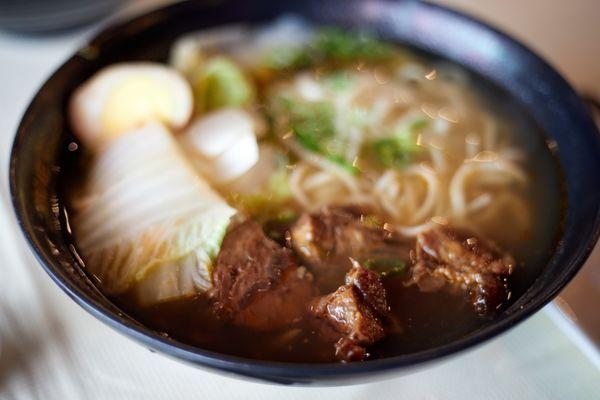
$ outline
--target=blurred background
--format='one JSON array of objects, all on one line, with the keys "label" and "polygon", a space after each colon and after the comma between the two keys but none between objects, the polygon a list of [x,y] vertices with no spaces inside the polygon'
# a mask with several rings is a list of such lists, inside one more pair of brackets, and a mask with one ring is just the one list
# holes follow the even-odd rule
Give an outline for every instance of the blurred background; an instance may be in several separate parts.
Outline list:
[{"label": "blurred background", "polygon": [[[63,332],[52,344],[68,355],[39,357],[46,365],[35,364],[11,341],[0,340],[0,399],[29,398],[89,398],[85,386],[90,383],[90,373],[111,389],[102,388],[105,399],[125,393],[125,398],[142,398],[144,394],[171,399],[187,392],[168,390],[155,392],[147,386],[148,373],[162,383],[166,373],[140,368],[140,360],[151,361],[146,351],[131,355],[128,365],[136,371],[116,369],[108,355],[110,346],[134,346],[100,324],[67,299],[42,271],[22,244],[9,207],[7,176],[8,157],[14,133],[25,108],[39,87],[55,68],[97,31],[111,22],[172,2],[167,0],[0,0],[0,207],[0,276],[6,276],[6,265],[23,266],[8,271],[9,280],[22,281],[22,288],[4,293],[0,289],[0,331],[18,323],[2,311],[18,303],[28,305],[19,309],[26,316],[42,315],[31,328],[37,332],[47,329]],[[564,353],[577,348],[586,355],[595,371],[585,377],[599,377],[600,315],[600,246],[595,250],[582,271],[546,312],[553,325],[534,318],[502,338],[450,364],[425,372],[413,381],[415,388],[406,382],[404,388],[411,394],[423,380],[436,379],[451,386],[431,387],[429,395],[418,398],[460,398],[489,394],[482,386],[459,387],[458,382],[465,377],[454,370],[458,367],[466,375],[470,369],[486,368],[485,357],[508,357],[510,366],[519,369],[538,368],[545,359],[537,354],[521,360],[516,354],[539,339],[527,335],[541,335],[556,352],[547,354],[552,357],[567,357]],[[590,103],[600,98],[600,2],[596,0],[543,0],[513,1],[437,0],[433,2],[468,13],[505,31],[539,53],[563,74]],[[174,362],[164,360],[170,372],[179,374],[178,384],[197,384],[198,375]],[[41,345],[38,336],[14,330],[11,337],[22,335],[19,346],[35,351]],[[503,370],[504,381],[492,371],[489,384],[513,383],[518,378]],[[364,389],[344,389],[334,393],[347,398],[359,398]],[[108,350],[103,354],[81,355],[81,350],[97,344]],[[58,309],[74,317],[69,321],[52,320],[52,315]],[[277,398],[300,392],[265,389],[265,393]],[[548,394],[542,384],[521,392],[524,398],[529,393]],[[524,377],[525,386],[543,382],[539,375]],[[61,368],[77,373],[69,379],[60,375]],[[213,386],[232,383],[209,376]],[[242,383],[236,383],[230,387],[244,395]],[[77,338],[83,331],[87,337],[77,348]],[[132,381],[138,385],[136,391],[126,384]],[[571,358],[556,361],[582,363]],[[544,380],[560,375],[546,373]],[[215,388],[216,392],[227,393],[225,388]],[[127,383],[118,378],[127,375]],[[43,295],[54,300],[45,302]],[[20,367],[25,373],[15,373]]]},{"label": "blurred background", "polygon": [[442,4],[465,12],[486,21],[507,32],[534,50],[546,59],[575,85],[580,91],[600,96],[600,27],[597,22],[600,11],[600,3],[595,0],[573,0],[568,2],[557,0],[531,0],[516,2],[509,2],[494,0],[475,1],[471,0],[437,0],[433,3]]},{"label": "blurred background", "polygon": [[[522,2],[506,2],[498,0],[431,0],[430,2],[445,5],[472,15],[497,26],[533,48],[548,60],[582,90],[600,96],[600,53],[598,20],[599,6],[597,0],[574,0],[567,2],[556,0],[530,0]],[[94,22],[112,13],[124,13],[118,10],[124,8],[137,11],[175,2],[173,0],[0,0],[0,28],[6,31],[26,33],[36,33],[41,36],[63,33],[72,27],[81,27]]]}]

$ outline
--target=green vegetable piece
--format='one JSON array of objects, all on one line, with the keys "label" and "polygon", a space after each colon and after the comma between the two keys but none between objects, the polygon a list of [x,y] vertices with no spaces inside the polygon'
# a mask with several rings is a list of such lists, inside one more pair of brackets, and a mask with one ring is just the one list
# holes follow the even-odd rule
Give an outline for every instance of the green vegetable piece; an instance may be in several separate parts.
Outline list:
[{"label": "green vegetable piece", "polygon": [[246,104],[254,98],[254,89],[249,81],[245,76],[241,69],[228,59],[221,57],[217,57],[209,60],[204,67],[194,85],[194,93],[199,111],[207,110],[211,110],[224,107],[232,107],[241,106]]},{"label": "green vegetable piece", "polygon": [[413,155],[419,152],[420,150],[415,137],[415,133],[419,130],[427,126],[428,122],[425,118],[418,118],[395,130],[393,136],[375,140],[373,144],[374,151],[380,163],[387,167],[402,167],[409,163]]},{"label": "green vegetable piece", "polygon": [[327,155],[327,159],[337,164],[343,168],[345,170],[351,174],[354,175],[358,174],[360,171],[359,169],[347,161],[343,156],[335,154]]},{"label": "green vegetable piece", "polygon": [[395,138],[383,138],[373,142],[374,150],[380,163],[387,167],[398,167],[406,165],[410,161],[410,157],[408,153],[404,151]]},{"label": "green vegetable piece", "polygon": [[326,74],[322,78],[325,85],[331,90],[339,92],[344,91],[348,89],[352,86],[352,79],[347,71],[337,71]]},{"label": "green vegetable piece", "polygon": [[245,212],[255,217],[261,223],[271,219],[283,222],[289,218],[294,217],[290,214],[296,212],[289,208],[288,203],[292,195],[289,183],[289,173],[286,166],[290,160],[283,154],[277,154],[277,167],[274,172],[270,175],[265,187],[257,193],[249,194],[237,194],[231,197],[229,201]]},{"label": "green vegetable piece", "polygon": [[390,277],[397,276],[405,271],[407,265],[405,261],[398,259],[371,259],[362,263],[366,268],[374,271],[379,272],[382,277]]},{"label": "green vegetable piece", "polygon": [[406,264],[402,264],[404,265],[399,265],[387,271],[382,272],[381,275],[383,277],[393,277],[401,275],[405,270],[406,266]]},{"label": "green vegetable piece", "polygon": [[298,217],[298,213],[292,210],[288,209],[284,209],[277,214],[276,219],[275,217],[276,222],[283,223],[291,222],[297,219]]},{"label": "green vegetable piece", "polygon": [[319,153],[324,154],[327,140],[332,139],[335,135],[334,121],[334,111],[331,104],[323,102],[294,102],[289,99],[284,99],[283,104],[289,113],[290,123],[291,128],[300,144],[307,149]]},{"label": "green vegetable piece", "polygon": [[[313,102],[309,103],[297,103],[292,111],[291,125],[294,132],[298,137],[303,137],[307,142],[311,143],[310,146],[316,146],[320,147],[323,140],[335,137],[334,121],[333,123],[334,113],[332,105],[324,102]],[[315,148],[310,150],[318,151]]]},{"label": "green vegetable piece", "polygon": [[400,145],[401,148],[405,151],[414,153],[420,151],[419,147],[416,140],[415,135],[419,130],[425,128],[428,124],[428,120],[424,118],[416,118],[407,124],[403,126],[395,131],[394,136]]},{"label": "green vegetable piece", "polygon": [[296,102],[286,96],[279,99],[281,107],[288,113],[290,127],[299,144],[306,149],[324,156],[329,160],[340,166],[349,173],[354,175],[360,172],[352,163],[345,159],[341,153],[343,150],[343,145],[336,137],[334,122],[335,113],[332,104],[325,102],[304,102],[300,101]]},{"label": "green vegetable piece", "polygon": [[279,169],[273,173],[269,179],[268,186],[271,196],[274,201],[283,201],[288,199],[291,195],[291,190],[289,186],[288,173],[285,167]]},{"label": "green vegetable piece", "polygon": [[361,222],[367,227],[372,228],[381,228],[384,224],[384,223],[378,216],[374,215],[364,215]]},{"label": "green vegetable piece", "polygon": [[311,47],[316,53],[316,57],[321,59],[346,62],[361,59],[371,61],[378,61],[386,59],[393,55],[393,48],[392,46],[377,39],[373,36],[364,32],[356,32],[346,31],[335,28],[327,28],[317,32],[312,42]]},{"label": "green vegetable piece", "polygon": [[371,61],[378,61],[389,60],[399,52],[391,45],[379,40],[372,35],[365,32],[348,31],[337,28],[325,28],[316,32],[308,44],[303,46],[280,46],[272,49],[264,55],[262,63],[265,67],[276,70],[293,70],[311,67],[325,62],[349,62],[358,60]]},{"label": "green vegetable piece", "polygon": [[311,56],[305,47],[291,47],[281,46],[270,50],[267,54],[264,55],[262,63],[265,67],[276,70],[299,69],[309,67],[312,63]]}]

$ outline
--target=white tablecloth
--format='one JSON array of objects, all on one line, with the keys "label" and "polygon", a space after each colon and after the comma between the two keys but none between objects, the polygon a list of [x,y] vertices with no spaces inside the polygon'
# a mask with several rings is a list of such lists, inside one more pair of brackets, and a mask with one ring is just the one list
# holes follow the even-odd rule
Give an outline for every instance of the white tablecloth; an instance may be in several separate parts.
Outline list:
[{"label": "white tablecloth", "polygon": [[496,399],[600,399],[600,366],[598,354],[554,308],[546,309],[503,336],[472,350],[416,374],[377,383],[338,388],[305,388],[274,386],[231,379],[193,368],[148,350],[111,330],[81,309],[54,285],[33,258],[14,222],[7,194],[7,168],[10,146],[19,118],[38,87],[54,68],[60,64],[89,33],[89,29],[49,38],[28,38],[0,33],[0,399],[180,399],[184,398],[294,399],[463,399],[467,398]]}]

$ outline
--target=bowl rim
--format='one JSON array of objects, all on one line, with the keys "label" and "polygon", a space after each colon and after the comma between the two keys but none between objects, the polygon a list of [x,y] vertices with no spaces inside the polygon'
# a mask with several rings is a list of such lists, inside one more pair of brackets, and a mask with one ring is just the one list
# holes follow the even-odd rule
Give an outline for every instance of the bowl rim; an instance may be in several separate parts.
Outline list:
[{"label": "bowl rim", "polygon": [[[249,377],[266,379],[274,382],[287,383],[286,378],[301,380],[348,377],[426,364],[474,347],[506,331],[535,313],[552,300],[578,272],[591,252],[600,235],[600,207],[596,206],[596,216],[590,223],[593,227],[592,233],[574,255],[567,271],[549,285],[544,292],[533,298],[528,305],[453,342],[414,353],[354,363],[298,363],[269,361],[245,358],[207,350],[168,338],[151,329],[123,318],[88,296],[78,287],[60,276],[57,271],[60,266],[39,248],[25,221],[24,210],[19,206],[17,179],[17,160],[21,152],[21,145],[27,132],[27,121],[39,96],[62,69],[76,57],[76,51],[47,78],[30,102],[20,121],[10,154],[9,181],[12,206],[18,224],[30,248],[38,262],[55,283],[75,302],[95,317],[117,331],[151,348],[189,362]],[[478,29],[494,33],[504,41],[528,54],[542,68],[555,75],[561,85],[572,94],[577,96],[574,90],[558,72],[532,50],[502,31],[471,16],[440,5],[422,2],[418,5],[444,13],[460,23],[469,23]],[[154,9],[130,18],[119,19],[102,28],[81,46],[97,44],[133,24],[139,24],[167,14],[174,14],[194,2],[189,0]]]}]

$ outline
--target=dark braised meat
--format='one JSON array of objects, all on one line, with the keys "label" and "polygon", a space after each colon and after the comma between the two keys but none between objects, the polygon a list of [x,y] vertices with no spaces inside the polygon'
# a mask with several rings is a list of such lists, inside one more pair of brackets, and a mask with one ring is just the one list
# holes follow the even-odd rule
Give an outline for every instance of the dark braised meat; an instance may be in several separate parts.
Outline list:
[{"label": "dark braised meat", "polygon": [[380,278],[377,273],[363,267],[356,261],[352,259],[352,268],[346,275],[345,280],[346,286],[354,286],[360,293],[362,299],[377,315],[384,316],[388,314],[390,310],[386,298],[386,292],[383,286]]},{"label": "dark braised meat", "polygon": [[259,225],[252,221],[245,221],[227,233],[223,241],[216,263],[213,275],[214,286],[210,294],[214,301],[214,311],[219,318],[231,321],[235,324],[261,330],[274,330],[296,322],[302,318],[313,295],[312,275],[303,267],[298,266],[290,250],[279,245],[265,235]]},{"label": "dark braised meat", "polygon": [[366,348],[385,337],[383,321],[389,314],[389,307],[387,303],[385,290],[379,278],[378,274],[363,267],[357,262],[353,260],[353,266],[346,276],[346,284],[341,286],[333,293],[317,298],[311,308],[311,312],[316,318],[318,331],[322,338],[335,341],[336,358],[343,361],[356,361],[365,359],[368,355]]},{"label": "dark braised meat", "polygon": [[315,214],[303,214],[291,228],[291,245],[304,264],[308,266],[316,276],[322,288],[326,291],[332,290],[340,284],[351,265],[349,259],[353,258],[361,262],[390,259],[409,260],[409,254],[412,246],[409,242],[399,237],[397,233],[384,229],[385,225],[367,212],[357,207],[327,207]]},{"label": "dark braised meat", "polygon": [[431,292],[441,290],[466,294],[476,313],[480,315],[491,315],[508,299],[509,294],[507,279],[512,272],[516,261],[512,256],[503,252],[491,243],[466,232],[446,227],[438,227],[419,234],[417,238],[416,251],[416,262],[411,271],[410,284],[416,284],[424,292]]}]

